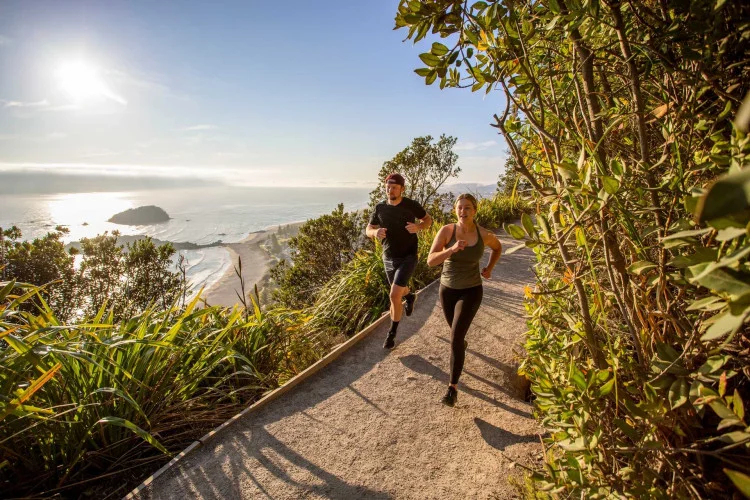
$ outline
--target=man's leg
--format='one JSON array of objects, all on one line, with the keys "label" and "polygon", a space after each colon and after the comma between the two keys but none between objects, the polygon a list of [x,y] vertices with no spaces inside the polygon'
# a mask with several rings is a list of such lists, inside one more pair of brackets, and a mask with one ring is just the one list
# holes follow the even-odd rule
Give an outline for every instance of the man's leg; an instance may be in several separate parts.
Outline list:
[{"label": "man's leg", "polygon": [[409,293],[408,282],[416,266],[416,255],[412,258],[411,256],[403,259],[394,260],[393,267],[393,278],[388,280],[391,286],[389,295],[391,326],[384,344],[384,348],[390,349],[395,346],[395,338],[397,331],[399,322],[402,316],[404,308],[402,304],[403,297]]},{"label": "man's leg", "polygon": [[393,322],[399,322],[403,313],[403,306],[402,301],[404,296],[409,292],[409,288],[404,286],[400,286],[395,283],[392,283],[389,296],[390,300],[390,317]]}]

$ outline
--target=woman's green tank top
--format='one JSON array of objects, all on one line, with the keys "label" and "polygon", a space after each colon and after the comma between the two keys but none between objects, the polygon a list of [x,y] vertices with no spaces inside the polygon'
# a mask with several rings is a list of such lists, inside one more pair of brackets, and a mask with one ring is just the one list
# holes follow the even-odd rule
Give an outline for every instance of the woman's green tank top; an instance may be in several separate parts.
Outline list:
[{"label": "woman's green tank top", "polygon": [[[484,244],[477,224],[477,243],[472,246],[466,246],[463,250],[453,254],[444,262],[441,277],[441,284],[447,287],[455,289],[463,289],[478,286],[482,284],[479,265],[479,262],[484,252]],[[456,224],[454,224],[452,236],[445,248],[447,248],[456,243]]]}]

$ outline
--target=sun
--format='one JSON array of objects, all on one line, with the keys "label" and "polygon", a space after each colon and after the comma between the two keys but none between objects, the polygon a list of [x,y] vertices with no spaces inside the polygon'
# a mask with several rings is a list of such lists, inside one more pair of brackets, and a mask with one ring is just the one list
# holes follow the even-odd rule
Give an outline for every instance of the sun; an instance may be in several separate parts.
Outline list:
[{"label": "sun", "polygon": [[101,77],[98,70],[92,65],[83,61],[68,61],[61,64],[58,69],[58,77],[60,86],[64,93],[77,103],[81,103],[104,98],[113,100],[122,104],[126,104],[125,99],[113,92],[106,84]]}]

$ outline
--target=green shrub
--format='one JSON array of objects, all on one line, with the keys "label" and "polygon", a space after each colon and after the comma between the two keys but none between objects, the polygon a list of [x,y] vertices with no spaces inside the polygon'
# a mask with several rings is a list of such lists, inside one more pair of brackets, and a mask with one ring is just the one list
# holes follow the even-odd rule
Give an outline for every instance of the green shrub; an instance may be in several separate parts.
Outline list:
[{"label": "green shrub", "polygon": [[750,205],[749,81],[747,74],[750,3],[706,0],[649,2],[548,0],[543,2],[491,0],[470,3],[416,0],[400,2],[395,24],[417,42],[432,33],[451,40],[450,47],[434,40],[420,59],[427,66],[415,70],[428,84],[501,93],[502,108],[494,114],[492,126],[503,136],[512,156],[512,168],[528,182],[537,218],[524,214],[519,225],[506,225],[508,233],[536,252],[536,286],[527,288],[529,323],[523,372],[531,379],[537,414],[549,433],[545,440],[547,464],[532,477],[539,488],[559,498],[725,498],[750,490],[750,431],[744,405],[750,400],[750,272],[748,236]]},{"label": "green shrub", "polygon": [[[113,314],[103,307],[95,317],[79,324],[62,324],[40,296],[38,287],[10,282],[0,284],[0,430],[0,480],[6,494],[79,493],[95,479],[123,472],[135,464],[165,461],[167,451],[178,452],[202,434],[224,422],[262,394],[297,373],[320,355],[302,331],[306,318],[281,308],[263,314],[255,303],[254,314],[246,315],[242,309],[196,308],[200,295],[183,310],[173,305],[161,311],[150,308],[139,315],[116,322]],[[22,311],[22,305],[33,300],[40,308],[37,313]],[[11,292],[19,289],[26,291],[21,297]]]}]

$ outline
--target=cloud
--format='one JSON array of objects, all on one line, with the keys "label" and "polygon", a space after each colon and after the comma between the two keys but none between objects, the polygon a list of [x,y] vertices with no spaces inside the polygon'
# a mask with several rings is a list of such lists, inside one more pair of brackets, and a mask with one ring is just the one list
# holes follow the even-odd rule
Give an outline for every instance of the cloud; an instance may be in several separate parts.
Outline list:
[{"label": "cloud", "polygon": [[217,126],[210,124],[200,124],[196,125],[187,127],[180,129],[183,131],[199,131],[214,130],[218,128]]},{"label": "cloud", "polygon": [[478,143],[474,142],[459,142],[452,148],[456,151],[482,151],[497,145],[498,143],[493,140]]},{"label": "cloud", "polygon": [[8,100],[0,100],[4,108],[35,108],[46,107],[50,105],[49,101],[42,99],[44,100],[33,102],[28,102]]},{"label": "cloud", "polygon": [[17,141],[25,141],[42,142],[62,139],[68,136],[67,134],[60,132],[56,131],[42,136],[23,136],[16,134],[0,134],[0,141],[14,140]]},{"label": "cloud", "polygon": [[0,47],[5,46],[12,44],[12,39],[0,34]]}]

